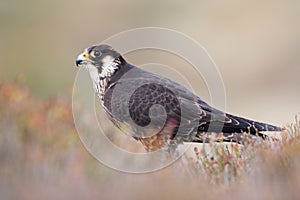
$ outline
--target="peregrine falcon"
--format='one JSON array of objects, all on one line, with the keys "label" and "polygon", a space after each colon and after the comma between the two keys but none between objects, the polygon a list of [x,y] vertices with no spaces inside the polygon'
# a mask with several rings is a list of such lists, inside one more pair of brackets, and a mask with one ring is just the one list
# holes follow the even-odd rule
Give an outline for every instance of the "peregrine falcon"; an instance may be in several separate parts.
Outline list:
[{"label": "peregrine falcon", "polygon": [[76,65],[85,67],[89,73],[96,93],[99,98],[103,108],[109,119],[120,129],[142,143],[147,151],[155,151],[171,144],[179,144],[183,142],[197,142],[201,143],[210,141],[212,133],[217,133],[220,141],[242,142],[245,132],[252,137],[257,137],[266,138],[265,132],[273,132],[283,130],[279,127],[247,119],[229,114],[214,108],[207,104],[202,99],[185,87],[165,77],[155,74],[134,66],[130,64],[123,58],[121,54],[108,45],[101,44],[89,47],[82,52],[76,59]]}]

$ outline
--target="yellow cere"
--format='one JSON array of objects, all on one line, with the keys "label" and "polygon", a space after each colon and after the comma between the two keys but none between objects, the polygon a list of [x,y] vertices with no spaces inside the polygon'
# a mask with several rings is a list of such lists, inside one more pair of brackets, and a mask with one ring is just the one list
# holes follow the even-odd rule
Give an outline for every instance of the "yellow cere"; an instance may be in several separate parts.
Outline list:
[{"label": "yellow cere", "polygon": [[84,53],[83,56],[85,58],[89,58],[89,57],[88,53]]}]

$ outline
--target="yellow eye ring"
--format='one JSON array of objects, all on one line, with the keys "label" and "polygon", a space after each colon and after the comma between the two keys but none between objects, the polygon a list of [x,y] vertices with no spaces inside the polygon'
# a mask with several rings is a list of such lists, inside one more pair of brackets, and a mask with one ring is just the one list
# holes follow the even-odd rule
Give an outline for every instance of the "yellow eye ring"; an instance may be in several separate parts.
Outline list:
[{"label": "yellow eye ring", "polygon": [[94,58],[98,57],[102,55],[102,52],[97,50],[94,50],[90,52],[90,56],[92,56]]}]

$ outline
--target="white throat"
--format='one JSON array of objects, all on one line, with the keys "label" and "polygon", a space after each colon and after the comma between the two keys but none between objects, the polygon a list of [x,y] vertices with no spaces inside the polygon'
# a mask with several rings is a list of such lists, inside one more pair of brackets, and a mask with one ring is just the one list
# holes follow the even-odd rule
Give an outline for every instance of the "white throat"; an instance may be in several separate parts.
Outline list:
[{"label": "white throat", "polygon": [[83,67],[87,70],[88,70],[93,86],[94,90],[100,99],[102,99],[101,96],[103,95],[100,95],[101,91],[101,86],[100,82],[103,82],[100,80],[100,76],[98,72],[98,69],[94,66],[90,64],[88,64]]}]

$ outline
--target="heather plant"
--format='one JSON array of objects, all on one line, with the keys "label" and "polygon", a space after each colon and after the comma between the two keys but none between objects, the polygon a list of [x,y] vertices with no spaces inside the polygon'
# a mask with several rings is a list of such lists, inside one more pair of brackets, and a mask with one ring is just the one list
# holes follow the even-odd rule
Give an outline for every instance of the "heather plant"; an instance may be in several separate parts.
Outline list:
[{"label": "heather plant", "polygon": [[[93,199],[97,198],[110,199],[136,199],[163,198],[182,199],[188,197],[192,199],[206,198],[213,199],[300,199],[300,193],[298,188],[300,184],[300,122],[297,116],[292,124],[288,125],[282,135],[282,140],[258,140],[248,137],[243,144],[214,142],[214,140],[202,146],[195,146],[193,150],[195,159],[185,155],[187,162],[182,166],[183,162],[176,162],[172,165],[156,172],[138,175],[122,173],[103,166],[86,151],[77,134],[73,121],[70,94],[63,94],[50,98],[36,98],[23,81],[19,81],[0,84],[0,199],[67,199]],[[209,152],[204,146],[209,146]]]}]

